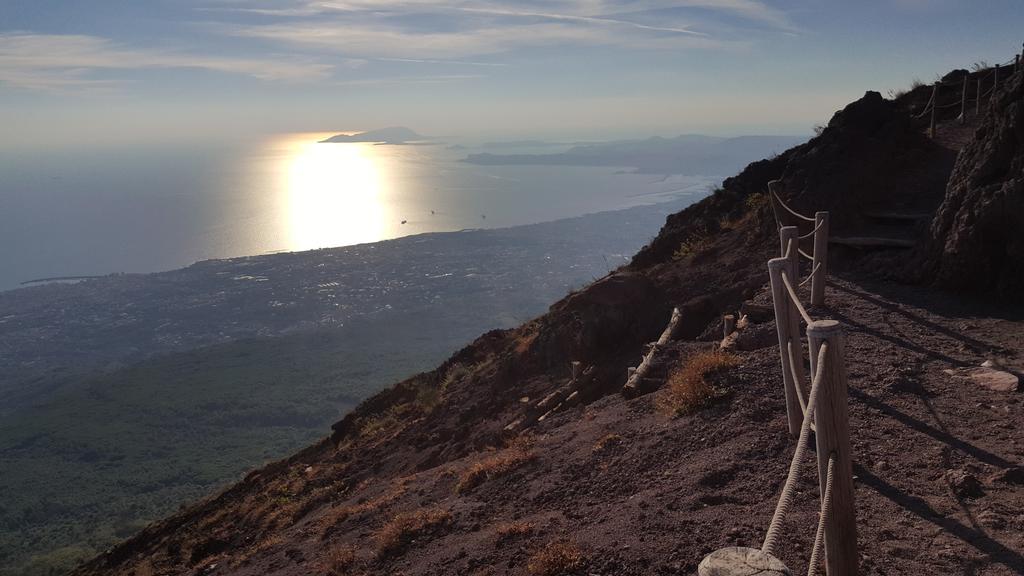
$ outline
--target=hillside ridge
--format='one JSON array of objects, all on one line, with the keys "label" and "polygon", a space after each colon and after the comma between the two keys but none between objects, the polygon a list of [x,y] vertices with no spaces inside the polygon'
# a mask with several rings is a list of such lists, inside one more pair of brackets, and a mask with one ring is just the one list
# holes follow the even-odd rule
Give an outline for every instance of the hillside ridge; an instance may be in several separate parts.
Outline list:
[{"label": "hillside ridge", "polygon": [[[669,375],[720,338],[719,316],[746,303],[767,304],[765,261],[777,253],[776,221],[764,184],[779,179],[787,202],[802,211],[831,210],[836,233],[854,234],[876,225],[866,214],[900,209],[934,211],[944,202],[959,150],[957,139],[928,138],[915,108],[919,95],[913,91],[893,101],[871,91],[836,114],[817,138],[743,169],[710,197],[668,218],[662,231],[628,265],[555,303],[546,314],[514,329],[488,332],[433,371],[412,377],[364,402],[334,426],[332,436],[287,459],[253,472],[233,487],[156,524],[78,569],[75,574],[670,574],[692,573],[703,554],[733,542],[755,546],[767,525],[792,447],[786,429],[777,351],[769,337],[737,351],[734,365],[710,378],[714,393],[705,408],[674,416],[663,411],[664,389],[627,400],[617,393],[645,343],[658,337],[674,306],[683,313]],[[862,570],[868,574],[909,573],[925,568],[936,573],[1021,574],[1024,518],[1012,511],[1024,504],[1024,434],[1014,424],[1022,413],[1019,393],[982,388],[944,373],[992,360],[1019,374],[1024,353],[1016,337],[1023,326],[1018,308],[964,301],[936,289],[893,282],[935,280],[914,263],[929,246],[925,225],[907,231],[921,250],[835,249],[827,305],[814,313],[839,320],[849,329],[851,405]],[[809,472],[782,543],[782,559],[794,569],[807,563],[809,529],[816,521],[817,483]],[[590,374],[580,403],[524,431],[507,429],[536,402],[569,381],[575,361]],[[1017,73],[995,97],[980,126],[1007,118],[1014,123],[1022,74]],[[756,330],[772,334],[774,321],[765,318]]]}]

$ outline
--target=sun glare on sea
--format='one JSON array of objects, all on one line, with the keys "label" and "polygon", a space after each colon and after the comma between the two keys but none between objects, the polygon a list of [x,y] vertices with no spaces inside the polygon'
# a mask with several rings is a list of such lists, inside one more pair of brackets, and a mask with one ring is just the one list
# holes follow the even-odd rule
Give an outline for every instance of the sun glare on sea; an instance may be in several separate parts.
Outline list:
[{"label": "sun glare on sea", "polygon": [[293,251],[355,244],[380,240],[385,234],[386,227],[384,201],[385,167],[370,144],[323,144],[308,140],[296,144],[287,171],[290,247]]}]

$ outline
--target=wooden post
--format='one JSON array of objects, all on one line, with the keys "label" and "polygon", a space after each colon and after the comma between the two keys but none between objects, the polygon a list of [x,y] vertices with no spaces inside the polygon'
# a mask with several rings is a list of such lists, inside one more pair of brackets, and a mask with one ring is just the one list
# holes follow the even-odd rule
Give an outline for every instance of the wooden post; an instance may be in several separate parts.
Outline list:
[{"label": "wooden post", "polygon": [[1018,72],[1020,68],[1019,69],[1020,55],[1018,54],[1015,55],[1014,66],[1014,73]]},{"label": "wooden post", "polygon": [[964,79],[962,92],[961,111],[960,115],[958,120],[960,124],[964,124],[966,120],[966,115],[968,92],[968,83],[969,75],[965,75]]},{"label": "wooden post", "polygon": [[982,81],[980,72],[978,76],[977,87],[976,110],[976,115],[980,115],[980,111],[982,92]]},{"label": "wooden post", "polygon": [[932,106],[930,120],[930,126],[929,133],[931,138],[934,138],[936,133],[936,113],[938,106],[938,95],[939,83],[937,80],[933,87],[932,102]]},{"label": "wooden post", "polygon": [[736,323],[736,319],[735,315],[730,314],[723,316],[723,338],[728,338],[732,334],[735,329]]},{"label": "wooden post", "polygon": [[829,227],[829,213],[825,211],[817,211],[815,215],[815,229],[812,267],[811,296],[811,305],[820,306],[824,304],[826,279],[827,275],[827,258]]},{"label": "wooden post", "polygon": [[778,559],[758,549],[738,547],[731,547],[714,551],[705,557],[699,565],[697,572],[698,576],[791,576],[792,572]]},{"label": "wooden post", "polygon": [[[796,240],[798,237],[798,228],[795,226],[785,226],[780,229],[780,256],[787,257],[787,251],[789,247],[789,243],[790,239]],[[794,251],[798,248],[798,244],[794,246]]]},{"label": "wooden post", "polygon": [[800,262],[799,245],[799,229],[795,226],[785,226],[780,229],[780,235],[781,253],[782,257],[787,257],[787,250],[790,264],[790,268],[787,272],[790,280],[794,287],[799,283],[799,266]]},{"label": "wooden post", "polygon": [[571,377],[574,382],[579,378],[581,365],[581,361],[571,361]]},{"label": "wooden post", "polygon": [[788,343],[794,341],[794,359],[802,357],[802,346],[799,336],[799,314],[794,304],[790,301],[788,292],[782,280],[783,271],[789,272],[790,262],[786,257],[769,260],[768,265],[775,313],[785,397],[786,401],[789,434],[794,437],[798,437],[803,419],[803,414],[795,388],[794,373],[802,382],[804,375],[803,363],[798,361],[792,367],[789,362]]},{"label": "wooden post", "polygon": [[[999,73],[1000,65],[996,64],[994,67],[994,76],[993,93],[993,97],[995,92],[998,87],[999,79]],[[991,97],[990,100],[991,102]]]},{"label": "wooden post", "polygon": [[858,556],[852,472],[852,458],[849,438],[847,378],[844,337],[841,325],[836,320],[820,320],[812,323],[807,331],[810,346],[811,372],[816,374],[818,353],[823,343],[827,343],[827,351],[824,360],[825,364],[815,406],[815,426],[820,490],[824,498],[829,458],[835,458],[830,513],[825,521],[824,544],[826,555],[826,573],[830,576],[855,576],[858,572]]}]

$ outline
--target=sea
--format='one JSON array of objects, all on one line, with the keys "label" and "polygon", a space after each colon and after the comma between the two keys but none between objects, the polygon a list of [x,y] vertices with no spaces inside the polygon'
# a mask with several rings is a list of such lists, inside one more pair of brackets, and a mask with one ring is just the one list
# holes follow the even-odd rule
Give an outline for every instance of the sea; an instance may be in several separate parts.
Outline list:
[{"label": "sea", "polygon": [[[637,174],[628,167],[518,166],[477,166],[461,161],[475,149],[437,144],[319,143],[332,133],[295,133],[270,136],[232,145],[142,145],[129,148],[61,149],[0,153],[0,290],[15,289],[24,283],[44,279],[170,270],[202,260],[360,244],[422,233],[517,226],[642,205],[665,203],[691,195],[697,201],[719,181],[721,177]],[[539,150],[512,148],[501,153],[531,153]],[[541,152],[559,152],[547,145]]]}]

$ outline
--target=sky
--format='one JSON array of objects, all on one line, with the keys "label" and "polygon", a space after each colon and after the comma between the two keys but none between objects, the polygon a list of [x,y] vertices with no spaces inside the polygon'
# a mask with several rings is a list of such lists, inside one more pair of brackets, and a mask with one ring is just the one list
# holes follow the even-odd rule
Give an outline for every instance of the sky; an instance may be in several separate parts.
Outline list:
[{"label": "sky", "polygon": [[0,0],[0,147],[126,144],[246,137],[275,132],[363,130],[402,124],[428,135],[452,138],[610,138],[689,133],[730,134],[804,134],[871,88],[884,93],[978,61],[1005,61],[1021,50],[1024,1],[866,0],[856,2],[819,0],[450,0]]}]

